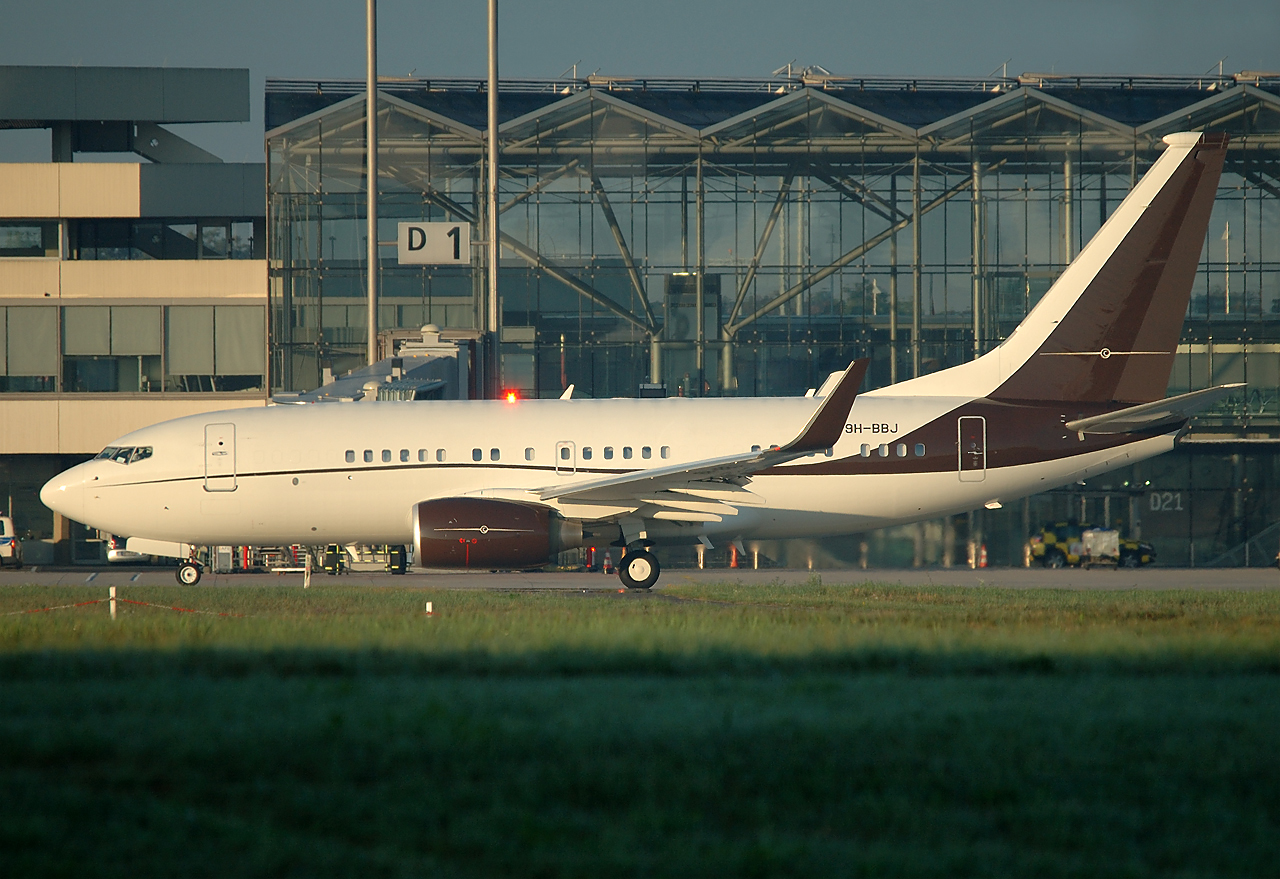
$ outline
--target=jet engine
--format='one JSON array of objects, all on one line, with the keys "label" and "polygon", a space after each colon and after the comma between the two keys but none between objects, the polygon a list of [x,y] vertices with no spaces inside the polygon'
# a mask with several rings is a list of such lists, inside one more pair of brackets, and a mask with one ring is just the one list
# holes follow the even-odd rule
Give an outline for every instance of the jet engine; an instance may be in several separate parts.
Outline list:
[{"label": "jet engine", "polygon": [[455,568],[530,568],[548,564],[560,551],[581,546],[583,535],[581,522],[567,520],[551,507],[532,503],[477,497],[452,497],[417,503],[413,509],[414,535],[414,561],[417,566]]}]

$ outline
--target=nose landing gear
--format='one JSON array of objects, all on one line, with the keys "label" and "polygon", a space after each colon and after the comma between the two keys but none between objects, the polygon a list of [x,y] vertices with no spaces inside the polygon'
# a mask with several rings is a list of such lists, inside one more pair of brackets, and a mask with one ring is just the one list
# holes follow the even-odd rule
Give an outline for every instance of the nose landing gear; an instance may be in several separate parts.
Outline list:
[{"label": "nose landing gear", "polygon": [[644,549],[627,551],[618,566],[618,575],[623,584],[629,589],[650,590],[656,583],[660,574],[660,567],[657,557],[652,553]]}]

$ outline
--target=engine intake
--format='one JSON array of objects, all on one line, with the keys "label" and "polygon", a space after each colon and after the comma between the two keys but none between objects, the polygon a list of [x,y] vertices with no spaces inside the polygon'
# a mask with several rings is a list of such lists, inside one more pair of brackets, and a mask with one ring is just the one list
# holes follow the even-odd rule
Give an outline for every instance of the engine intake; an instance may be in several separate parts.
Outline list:
[{"label": "engine intake", "polygon": [[548,564],[559,552],[582,545],[582,524],[567,520],[551,507],[532,503],[476,497],[453,497],[420,502],[414,506],[414,563],[419,566],[453,568],[531,568]]}]

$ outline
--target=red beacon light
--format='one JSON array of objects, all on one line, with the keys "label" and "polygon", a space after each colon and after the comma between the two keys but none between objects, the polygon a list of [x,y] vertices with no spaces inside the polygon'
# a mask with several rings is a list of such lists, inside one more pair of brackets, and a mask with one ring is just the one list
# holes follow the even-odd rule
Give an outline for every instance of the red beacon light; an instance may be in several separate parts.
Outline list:
[{"label": "red beacon light", "polygon": [[515,403],[518,399],[518,393],[514,390],[506,390],[503,395],[507,403]]}]

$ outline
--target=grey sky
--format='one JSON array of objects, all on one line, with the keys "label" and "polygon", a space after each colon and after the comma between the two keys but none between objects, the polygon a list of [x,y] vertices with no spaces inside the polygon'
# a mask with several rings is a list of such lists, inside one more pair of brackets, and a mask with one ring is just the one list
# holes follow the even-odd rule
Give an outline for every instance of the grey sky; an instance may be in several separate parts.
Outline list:
[{"label": "grey sky", "polygon": [[[1280,70],[1280,2],[1262,0],[908,0],[863,4],[833,0],[712,2],[708,0],[620,0],[505,2],[500,9],[502,75],[551,79],[577,61],[580,73],[698,76],[762,76],[794,59],[798,65],[819,64],[835,73],[985,76],[1009,59],[1009,72],[1042,71],[1093,73],[1204,73],[1226,55],[1225,70]],[[0,0],[0,64],[250,67],[254,120],[244,125],[185,127],[183,134],[231,161],[261,161],[261,91],[265,77],[357,78],[363,76],[363,1],[227,0],[217,3],[184,0]],[[380,72],[390,74],[482,76],[485,70],[485,1],[434,3],[380,0]],[[0,159],[47,157],[47,135],[7,133],[0,141]]]}]

